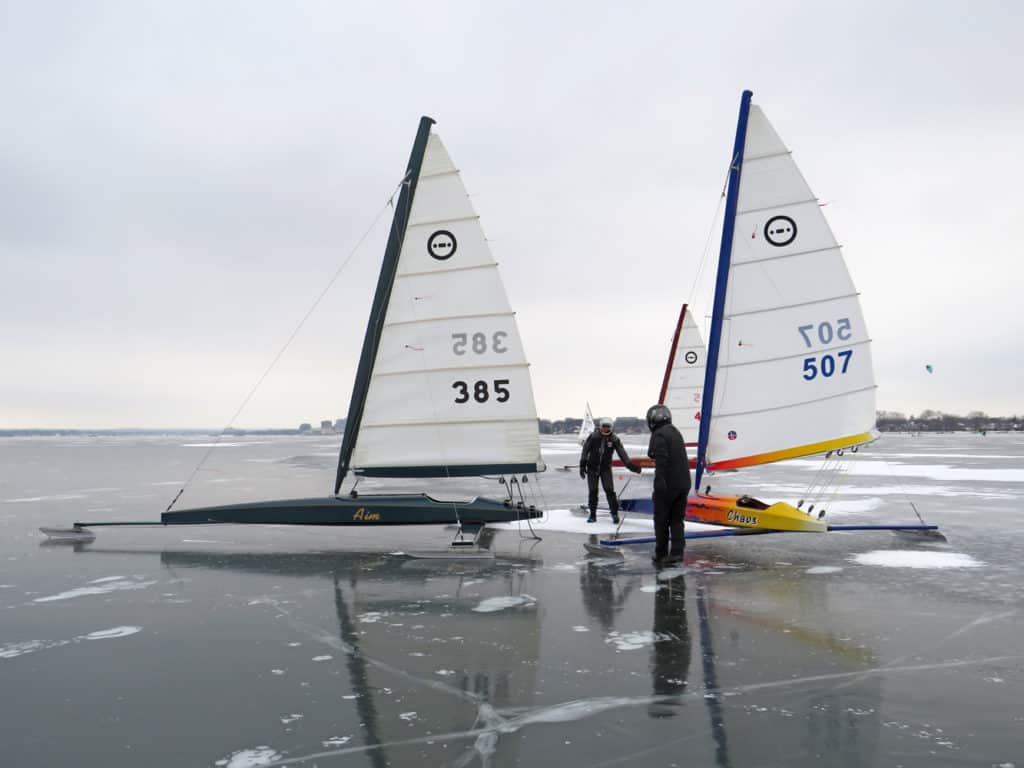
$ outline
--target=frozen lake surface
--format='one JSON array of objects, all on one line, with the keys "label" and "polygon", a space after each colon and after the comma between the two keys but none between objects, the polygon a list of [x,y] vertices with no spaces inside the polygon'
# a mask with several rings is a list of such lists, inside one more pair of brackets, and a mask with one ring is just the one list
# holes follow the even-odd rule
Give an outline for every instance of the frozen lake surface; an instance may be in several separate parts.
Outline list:
[{"label": "frozen lake surface", "polygon": [[[1024,766],[1024,567],[1024,435],[890,435],[848,459],[838,491],[822,503],[832,523],[918,522],[910,503],[949,537],[945,544],[882,533],[802,534],[690,541],[684,567],[658,572],[649,564],[651,545],[626,550],[624,560],[588,558],[582,545],[614,530],[605,517],[592,527],[574,510],[586,493],[576,474],[555,469],[576,462],[579,448],[571,436],[544,439],[550,471],[522,486],[527,498],[555,511],[529,529],[511,525],[487,533],[494,560],[411,559],[405,552],[445,548],[454,531],[437,528],[202,527],[99,529],[92,543],[48,543],[37,528],[83,519],[156,520],[211,442],[192,436],[0,439],[0,758],[10,766],[483,766],[924,766]],[[177,507],[329,493],[341,437],[233,437],[217,448]],[[822,463],[808,459],[709,478],[714,490],[749,492],[765,500],[804,498]],[[464,480],[450,484],[388,484],[438,493],[504,495],[496,481]],[[625,523],[630,535],[648,535],[650,519],[635,515]],[[649,494],[647,476],[632,481],[625,496]],[[645,437],[626,437],[631,454],[643,453]]]}]

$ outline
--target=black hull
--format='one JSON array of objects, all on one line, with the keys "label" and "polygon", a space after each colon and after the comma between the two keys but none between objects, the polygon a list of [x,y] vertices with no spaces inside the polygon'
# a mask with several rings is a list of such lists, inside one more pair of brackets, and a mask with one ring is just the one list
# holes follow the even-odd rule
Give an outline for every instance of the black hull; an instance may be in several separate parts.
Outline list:
[{"label": "black hull", "polygon": [[534,507],[523,507],[513,503],[482,498],[457,502],[436,500],[424,494],[411,495],[367,495],[356,497],[332,497],[279,500],[190,509],[163,513],[160,522],[166,525],[223,524],[272,524],[337,526],[424,525],[513,522],[519,520],[539,518],[543,513]]}]

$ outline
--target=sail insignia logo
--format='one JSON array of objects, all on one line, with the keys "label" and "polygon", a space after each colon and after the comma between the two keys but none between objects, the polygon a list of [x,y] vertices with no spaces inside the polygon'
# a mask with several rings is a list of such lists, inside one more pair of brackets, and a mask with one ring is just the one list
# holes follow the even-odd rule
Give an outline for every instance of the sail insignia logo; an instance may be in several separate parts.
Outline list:
[{"label": "sail insignia logo", "polygon": [[427,249],[430,256],[438,260],[446,260],[455,254],[457,247],[457,241],[453,233],[447,230],[439,230],[431,234],[427,243]]},{"label": "sail insignia logo", "polygon": [[783,247],[787,246],[794,241],[797,235],[797,226],[795,221],[788,216],[782,215],[778,215],[769,219],[764,228],[764,236],[768,243],[776,247]]}]

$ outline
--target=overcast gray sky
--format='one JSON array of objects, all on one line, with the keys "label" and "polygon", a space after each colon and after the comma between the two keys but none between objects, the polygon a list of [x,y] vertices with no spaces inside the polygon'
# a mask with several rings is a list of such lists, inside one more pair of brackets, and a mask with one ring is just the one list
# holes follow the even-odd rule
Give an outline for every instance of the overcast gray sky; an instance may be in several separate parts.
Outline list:
[{"label": "overcast gray sky", "polygon": [[[1023,412],[1020,210],[1024,4],[1010,2],[704,3],[548,3],[7,2],[0,5],[0,328],[0,427],[223,426],[380,209],[401,177],[420,114],[429,114],[463,175],[517,311],[541,417],[579,415],[587,399],[598,414],[639,415],[655,400],[679,304],[692,287],[728,164],[741,90],[751,88],[822,202],[860,293],[873,347],[880,409]],[[345,414],[389,219],[384,217],[241,416],[238,426],[286,426]]]}]

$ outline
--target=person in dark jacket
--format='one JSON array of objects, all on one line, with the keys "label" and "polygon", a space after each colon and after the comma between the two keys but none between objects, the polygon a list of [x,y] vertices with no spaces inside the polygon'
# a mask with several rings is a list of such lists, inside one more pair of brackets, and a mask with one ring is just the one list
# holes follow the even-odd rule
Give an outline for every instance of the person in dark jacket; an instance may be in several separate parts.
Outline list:
[{"label": "person in dark jacket", "polygon": [[588,479],[588,504],[590,513],[587,522],[596,522],[596,513],[598,497],[598,479],[600,478],[609,506],[613,523],[619,524],[617,496],[615,492],[611,468],[613,453],[617,454],[630,471],[640,474],[641,468],[634,464],[626,452],[619,437],[613,433],[611,419],[601,418],[597,429],[584,442],[579,465],[581,479]]},{"label": "person in dark jacket", "polygon": [[654,405],[647,411],[647,422],[651,432],[648,454],[655,462],[654,490],[653,494],[656,543],[653,561],[657,565],[663,565],[682,561],[685,546],[684,531],[684,520],[687,497],[691,487],[688,459],[683,438],[671,422],[671,412],[663,405]]}]

